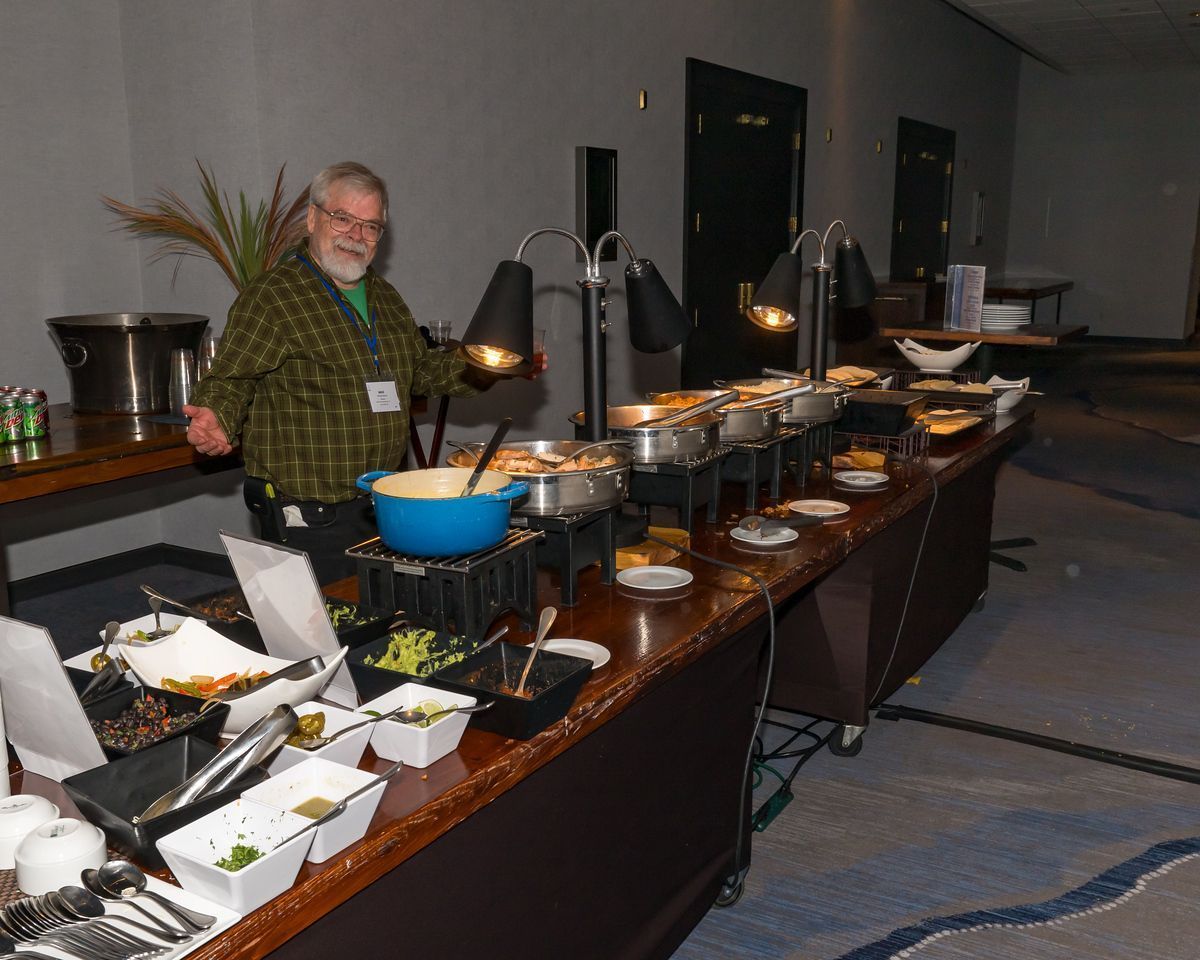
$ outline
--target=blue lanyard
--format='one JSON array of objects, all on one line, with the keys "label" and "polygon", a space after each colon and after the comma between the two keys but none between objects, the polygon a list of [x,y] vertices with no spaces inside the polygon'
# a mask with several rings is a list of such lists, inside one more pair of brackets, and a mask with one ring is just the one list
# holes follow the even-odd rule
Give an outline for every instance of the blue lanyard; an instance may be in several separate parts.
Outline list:
[{"label": "blue lanyard", "polygon": [[295,253],[296,258],[306,265],[323,285],[331,298],[339,308],[347,317],[361,336],[370,351],[377,374],[380,368],[378,352],[378,335],[376,323],[376,311],[372,307],[369,324],[369,330],[364,330],[357,313],[349,308],[343,299],[308,259],[299,253]]}]

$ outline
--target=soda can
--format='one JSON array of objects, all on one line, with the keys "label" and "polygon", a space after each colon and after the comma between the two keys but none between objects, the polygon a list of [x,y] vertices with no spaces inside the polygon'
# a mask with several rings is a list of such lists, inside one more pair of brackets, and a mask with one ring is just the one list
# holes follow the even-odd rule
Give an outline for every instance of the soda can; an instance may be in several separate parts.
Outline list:
[{"label": "soda can", "polygon": [[10,394],[0,398],[0,416],[2,416],[2,431],[0,437],[6,444],[24,441],[24,411],[18,399]]},{"label": "soda can", "polygon": [[23,426],[25,439],[36,439],[45,437],[48,432],[48,405],[47,400],[38,396],[36,392],[31,391],[21,394],[19,399],[23,413]]}]

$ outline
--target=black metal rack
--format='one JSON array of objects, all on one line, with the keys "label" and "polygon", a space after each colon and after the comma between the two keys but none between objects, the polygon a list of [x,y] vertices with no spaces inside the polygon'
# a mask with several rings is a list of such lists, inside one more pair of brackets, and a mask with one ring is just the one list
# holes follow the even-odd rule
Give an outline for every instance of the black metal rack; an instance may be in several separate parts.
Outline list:
[{"label": "black metal rack", "polygon": [[638,506],[639,512],[643,517],[648,516],[651,505],[678,509],[680,526],[689,533],[693,532],[694,511],[707,505],[706,518],[709,523],[716,523],[722,477],[722,465],[731,451],[726,447],[719,447],[702,459],[662,463],[634,463],[631,470],[628,500]]},{"label": "black metal rack", "polygon": [[791,475],[793,482],[800,487],[805,486],[809,475],[815,463],[820,462],[827,470],[832,466],[834,428],[836,419],[786,425],[783,429],[786,433],[783,454],[785,468]]},{"label": "black metal rack", "polygon": [[808,425],[787,425],[772,437],[761,440],[737,442],[730,445],[730,454],[721,468],[721,482],[745,483],[745,500],[747,509],[752,510],[756,507],[759,488],[764,483],[768,485],[768,494],[771,500],[779,500],[782,492],[782,477],[785,464],[785,457],[797,440],[808,433]]},{"label": "black metal rack", "polygon": [[510,529],[504,540],[495,546],[467,556],[440,558],[409,556],[393,551],[376,538],[350,548],[346,554],[357,561],[360,598],[375,607],[397,610],[431,621],[441,629],[477,640],[500,613],[514,610],[527,630],[534,628],[537,607],[535,545],[544,535],[536,530]]},{"label": "black metal rack", "polygon": [[529,516],[513,514],[510,521],[514,526],[540,532],[545,536],[536,543],[536,559],[538,566],[557,570],[560,577],[560,597],[565,606],[574,606],[577,601],[577,587],[578,573],[586,567],[598,562],[600,566],[602,584],[613,584],[616,574],[616,519],[621,509],[619,504],[600,510],[565,516]]}]

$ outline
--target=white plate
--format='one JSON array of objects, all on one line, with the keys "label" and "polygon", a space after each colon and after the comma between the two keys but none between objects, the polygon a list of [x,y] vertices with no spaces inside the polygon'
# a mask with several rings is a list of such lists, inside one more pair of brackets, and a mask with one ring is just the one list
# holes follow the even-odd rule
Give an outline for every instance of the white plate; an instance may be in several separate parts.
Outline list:
[{"label": "white plate", "polygon": [[746,530],[740,527],[735,527],[730,530],[730,535],[733,539],[755,545],[775,545],[790,542],[799,538],[799,534],[794,528],[778,528],[761,536],[753,531]]},{"label": "white plate", "polygon": [[886,485],[890,479],[887,474],[873,471],[857,470],[844,470],[833,473],[833,479],[848,486],[859,487],[873,487]]},{"label": "white plate", "polygon": [[693,576],[689,571],[669,566],[640,566],[628,568],[618,572],[616,578],[619,583],[632,589],[654,591],[669,590],[684,587],[692,582]]},{"label": "white plate", "polygon": [[580,639],[560,638],[558,639],[548,639],[543,642],[542,649],[554,652],[591,660],[593,664],[593,671],[609,662],[611,655],[609,649],[597,643]]},{"label": "white plate", "polygon": [[797,500],[789,503],[788,507],[792,512],[803,515],[825,518],[837,516],[848,513],[850,509],[849,505],[842,502],[829,500]]}]

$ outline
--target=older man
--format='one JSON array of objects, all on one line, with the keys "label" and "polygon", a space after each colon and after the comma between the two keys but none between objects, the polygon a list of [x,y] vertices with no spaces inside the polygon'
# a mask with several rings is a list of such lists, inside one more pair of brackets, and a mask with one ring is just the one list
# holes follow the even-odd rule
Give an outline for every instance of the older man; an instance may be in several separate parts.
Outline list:
[{"label": "older man", "polygon": [[398,469],[408,441],[410,394],[468,396],[486,383],[470,381],[466,365],[452,354],[429,349],[400,294],[370,268],[388,219],[387,189],[382,180],[361,164],[345,162],[324,169],[312,181],[307,219],[308,240],[247,286],[231,308],[218,356],[184,411],[191,419],[187,439],[198,451],[215,456],[228,453],[239,434],[247,472],[247,502],[261,501],[265,482],[282,508],[284,526],[263,522],[263,535],[307,551],[322,581],[354,573],[343,552],[349,545],[377,534],[368,502],[355,487],[355,478],[368,471]]}]

